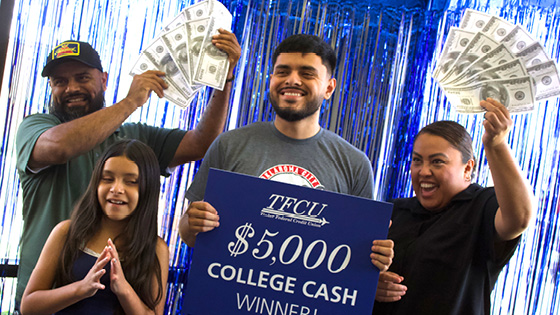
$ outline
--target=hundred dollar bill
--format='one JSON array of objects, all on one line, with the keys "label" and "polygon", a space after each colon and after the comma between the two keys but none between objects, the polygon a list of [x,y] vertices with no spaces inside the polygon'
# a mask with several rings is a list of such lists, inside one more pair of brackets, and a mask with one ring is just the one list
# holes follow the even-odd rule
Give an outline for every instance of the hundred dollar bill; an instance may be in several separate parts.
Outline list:
[{"label": "hundred dollar bill", "polygon": [[548,56],[540,42],[535,42],[516,54],[516,57],[521,59],[524,63],[526,67],[529,67],[552,60]]},{"label": "hundred dollar bill", "polygon": [[183,75],[179,67],[175,62],[170,51],[167,48],[162,38],[157,38],[143,52],[160,70],[166,73],[166,78],[168,79],[168,83],[172,85],[180,91],[186,99],[193,97],[194,92],[191,88],[190,85]]},{"label": "hundred dollar bill", "polygon": [[[165,98],[174,103],[182,107],[186,107],[190,104],[190,100],[184,97],[180,91],[172,85],[168,81],[167,77],[163,77],[164,81],[168,84],[168,88],[163,91]],[[143,52],[130,72],[130,75],[138,75],[143,73],[149,70],[157,70],[161,71],[159,67],[154,64]]]},{"label": "hundred dollar bill", "polygon": [[195,83],[194,76],[195,72],[204,39],[208,31],[208,26],[211,18],[207,17],[207,18],[189,21],[185,23],[186,36],[187,48],[187,54],[189,69],[189,75],[191,82]]},{"label": "hundred dollar bill", "polygon": [[516,26],[496,16],[492,16],[488,21],[484,27],[482,28],[481,32],[487,34],[495,40],[499,42]]},{"label": "hundred dollar bill", "polygon": [[169,22],[168,23],[162,30],[164,32],[168,32],[174,29],[183,24],[187,21],[187,16],[186,18],[185,10],[183,10]]},{"label": "hundred dollar bill", "polygon": [[459,113],[478,113],[486,111],[480,105],[480,101],[489,97],[499,101],[506,106],[511,113],[518,113],[533,110],[534,106],[534,93],[532,80],[530,76],[526,76],[521,78],[496,80],[480,82],[469,86],[459,87],[448,87],[444,88],[447,99],[456,109]]},{"label": "hundred dollar bill", "polygon": [[445,84],[454,80],[462,74],[464,70],[477,60],[477,59],[499,46],[499,43],[494,40],[485,34],[481,32],[477,32],[463,51],[457,58],[453,64],[452,68],[444,78],[439,81]]},{"label": "hundred dollar bill", "polygon": [[496,48],[485,54],[476,60],[469,66],[454,80],[448,82],[447,84],[454,85],[458,82],[467,79],[472,76],[482,71],[493,67],[499,65],[509,62],[516,59],[516,56],[503,44],[499,44]]},{"label": "hundred dollar bill", "polygon": [[186,27],[183,23],[177,27],[163,34],[161,38],[167,48],[171,53],[171,55],[177,66],[179,68],[187,83],[191,86],[193,85],[190,74],[190,68],[188,54],[189,53],[188,48]]},{"label": "hundred dollar bill", "polygon": [[229,62],[228,55],[224,52],[218,49],[212,42],[212,36],[219,33],[217,29],[231,29],[232,15],[221,3],[217,2],[214,7],[213,15],[209,24],[208,31],[203,42],[193,81],[194,82],[210,86],[217,89],[222,90],[225,84],[226,77],[229,69]]},{"label": "hundred dollar bill", "polygon": [[522,77],[529,75],[526,68],[520,59],[515,59],[511,61],[479,72],[473,76],[449,85],[454,87],[472,85],[478,82],[485,81],[495,80],[500,79],[517,78]]},{"label": "hundred dollar bill", "polygon": [[184,9],[183,11],[187,21],[197,20],[208,17],[212,15],[213,9],[216,0],[205,0],[192,5]]},{"label": "hundred dollar bill", "polygon": [[467,29],[474,32],[481,31],[489,20],[490,20],[492,16],[488,14],[478,11],[470,9],[466,9],[460,23],[460,29]]},{"label": "hundred dollar bill", "polygon": [[552,97],[560,95],[560,80],[558,68],[555,62],[551,60],[531,67],[527,68],[528,73],[532,76],[535,82],[536,87],[535,98],[538,101],[544,100]]},{"label": "hundred dollar bill", "polygon": [[517,53],[521,51],[531,44],[535,42],[535,41],[532,37],[525,29],[518,25],[517,25],[500,41],[505,44],[513,53]]},{"label": "hundred dollar bill", "polygon": [[434,71],[433,78],[439,81],[450,71],[451,67],[457,58],[466,47],[475,34],[474,32],[467,31],[459,28],[451,27],[450,29],[439,58]]}]

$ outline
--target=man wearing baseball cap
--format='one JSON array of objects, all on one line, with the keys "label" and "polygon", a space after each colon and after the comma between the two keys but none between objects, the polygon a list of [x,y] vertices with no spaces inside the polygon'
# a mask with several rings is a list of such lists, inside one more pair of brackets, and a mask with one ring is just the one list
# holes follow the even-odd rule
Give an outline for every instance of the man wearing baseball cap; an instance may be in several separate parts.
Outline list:
[{"label": "man wearing baseball cap", "polygon": [[[231,88],[230,79],[222,91],[215,90],[205,110],[202,118],[194,130],[164,129],[137,123],[123,123],[129,116],[146,102],[153,91],[161,98],[167,86],[163,79],[166,73],[159,71],[150,71],[134,76],[127,97],[111,106],[104,106],[104,93],[107,88],[107,73],[103,71],[99,54],[88,43],[70,40],[58,44],[49,55],[42,73],[42,77],[48,77],[52,95],[48,114],[35,114],[24,118],[18,130],[16,138],[18,172],[23,194],[23,214],[24,224],[20,248],[20,260],[16,298],[16,309],[19,304],[27,282],[49,233],[56,224],[69,218],[73,205],[86,189],[95,163],[99,155],[111,144],[123,138],[139,139],[149,145],[158,157],[161,175],[169,175],[168,169],[203,157],[210,144],[223,130],[227,114]],[[233,78],[233,70],[240,57],[241,49],[234,34],[223,29],[213,39],[214,45],[228,54],[230,67],[227,78]]]}]

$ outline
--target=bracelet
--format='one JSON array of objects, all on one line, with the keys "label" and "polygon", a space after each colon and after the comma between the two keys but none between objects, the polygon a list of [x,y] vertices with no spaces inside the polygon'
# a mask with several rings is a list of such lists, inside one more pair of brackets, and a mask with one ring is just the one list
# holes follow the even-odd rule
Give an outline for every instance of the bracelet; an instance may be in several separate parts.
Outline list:
[{"label": "bracelet", "polygon": [[234,74],[231,78],[227,78],[225,81],[227,84],[227,82],[231,82],[235,79],[235,75]]}]

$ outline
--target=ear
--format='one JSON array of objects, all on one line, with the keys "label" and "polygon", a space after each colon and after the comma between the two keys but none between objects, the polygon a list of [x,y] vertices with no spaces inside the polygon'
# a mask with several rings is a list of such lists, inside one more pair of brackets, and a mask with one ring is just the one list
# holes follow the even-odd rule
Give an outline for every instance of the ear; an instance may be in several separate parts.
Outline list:
[{"label": "ear", "polygon": [[327,100],[330,99],[331,95],[333,94],[336,87],[336,79],[334,78],[330,78],[327,84],[327,86],[324,98]]},{"label": "ear", "polygon": [[465,181],[471,182],[472,178],[472,174],[474,169],[474,165],[475,165],[474,159],[469,159],[466,164],[465,166],[464,173],[464,177]]},{"label": "ear", "polygon": [[108,73],[107,72],[103,72],[102,75],[102,79],[103,91],[105,92],[107,88]]}]

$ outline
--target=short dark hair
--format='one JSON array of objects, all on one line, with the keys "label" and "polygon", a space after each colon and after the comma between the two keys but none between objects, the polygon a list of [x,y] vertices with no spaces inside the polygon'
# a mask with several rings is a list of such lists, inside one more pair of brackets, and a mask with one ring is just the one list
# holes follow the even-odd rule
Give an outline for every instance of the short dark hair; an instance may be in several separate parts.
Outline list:
[{"label": "short dark hair", "polygon": [[466,163],[472,158],[475,162],[473,169],[473,174],[476,169],[476,160],[473,155],[472,142],[472,138],[468,131],[463,126],[456,122],[452,121],[436,121],[422,128],[416,136],[415,141],[422,134],[429,134],[441,137],[447,141],[462,154],[462,163]]},{"label": "short dark hair", "polygon": [[282,53],[291,53],[295,52],[306,53],[316,53],[321,59],[323,64],[326,66],[328,74],[332,75],[336,66],[336,55],[331,46],[318,36],[305,34],[296,34],[285,39],[278,45],[273,54],[272,61],[273,65],[275,65],[278,56]]}]

